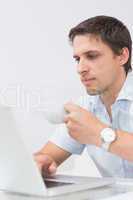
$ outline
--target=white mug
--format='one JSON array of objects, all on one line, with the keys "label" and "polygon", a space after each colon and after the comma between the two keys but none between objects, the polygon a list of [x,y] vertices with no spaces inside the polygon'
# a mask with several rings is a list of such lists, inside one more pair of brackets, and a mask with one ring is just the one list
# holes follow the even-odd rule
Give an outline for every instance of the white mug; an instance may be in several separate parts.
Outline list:
[{"label": "white mug", "polygon": [[43,110],[43,112],[45,119],[49,121],[51,123],[55,124],[64,123],[64,117],[65,117],[67,113],[64,109],[64,106],[50,105],[52,106],[47,109]]}]

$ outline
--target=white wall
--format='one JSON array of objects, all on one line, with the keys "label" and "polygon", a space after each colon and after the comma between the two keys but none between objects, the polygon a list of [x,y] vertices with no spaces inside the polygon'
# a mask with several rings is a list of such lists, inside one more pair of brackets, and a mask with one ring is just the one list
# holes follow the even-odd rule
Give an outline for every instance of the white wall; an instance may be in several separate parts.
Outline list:
[{"label": "white wall", "polygon": [[[84,89],[81,85],[77,75],[75,65],[72,59],[72,50],[68,42],[67,36],[70,28],[83,20],[92,16],[101,14],[114,16],[124,21],[128,26],[132,34],[132,20],[133,16],[132,11],[133,4],[131,0],[122,1],[120,0],[113,0],[109,1],[105,0],[100,1],[96,0],[91,1],[87,0],[82,1],[72,0],[60,0],[56,1],[50,0],[0,0],[0,73],[0,101],[5,104],[11,105],[18,109],[14,112],[20,131],[30,151],[33,152],[40,148],[47,140],[50,134],[54,131],[55,127],[47,122],[44,118],[43,115],[31,112],[33,110],[37,107],[45,107],[50,103],[52,104],[57,103],[57,104],[65,102],[73,97],[75,98],[84,93]],[[69,172],[82,172],[82,167],[85,169],[85,174],[92,175],[98,175],[98,173],[90,160],[85,161],[86,153],[85,156],[80,158],[83,163],[80,167],[76,165],[77,161],[77,157],[69,161],[61,170]],[[88,167],[84,168],[84,164]]]}]

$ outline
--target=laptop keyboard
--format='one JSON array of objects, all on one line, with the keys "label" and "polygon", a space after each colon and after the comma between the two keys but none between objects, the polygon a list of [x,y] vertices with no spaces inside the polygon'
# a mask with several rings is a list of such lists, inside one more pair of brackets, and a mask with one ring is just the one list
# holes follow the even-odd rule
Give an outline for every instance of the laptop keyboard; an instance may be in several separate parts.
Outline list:
[{"label": "laptop keyboard", "polygon": [[73,184],[73,183],[68,182],[70,183],[56,181],[46,180],[44,181],[46,185],[46,187],[50,188],[59,186],[63,186]]}]

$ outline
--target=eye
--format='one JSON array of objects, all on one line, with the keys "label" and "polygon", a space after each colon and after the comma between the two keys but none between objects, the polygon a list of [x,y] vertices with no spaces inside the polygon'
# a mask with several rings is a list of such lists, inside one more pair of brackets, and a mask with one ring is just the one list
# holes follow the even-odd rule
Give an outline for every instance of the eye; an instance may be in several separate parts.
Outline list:
[{"label": "eye", "polygon": [[74,57],[76,63],[79,63],[80,59],[79,57]]},{"label": "eye", "polygon": [[89,54],[88,53],[87,58],[93,60],[97,58],[99,56],[96,54],[91,54],[93,55]]}]

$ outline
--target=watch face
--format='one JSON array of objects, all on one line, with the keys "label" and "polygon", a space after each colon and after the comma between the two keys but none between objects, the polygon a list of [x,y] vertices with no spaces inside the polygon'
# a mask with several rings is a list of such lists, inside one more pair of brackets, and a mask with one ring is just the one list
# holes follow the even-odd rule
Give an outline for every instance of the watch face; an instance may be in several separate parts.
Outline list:
[{"label": "watch face", "polygon": [[110,128],[106,128],[102,130],[101,135],[101,136],[104,141],[105,142],[109,142],[109,143],[114,141],[116,137],[115,132]]}]

